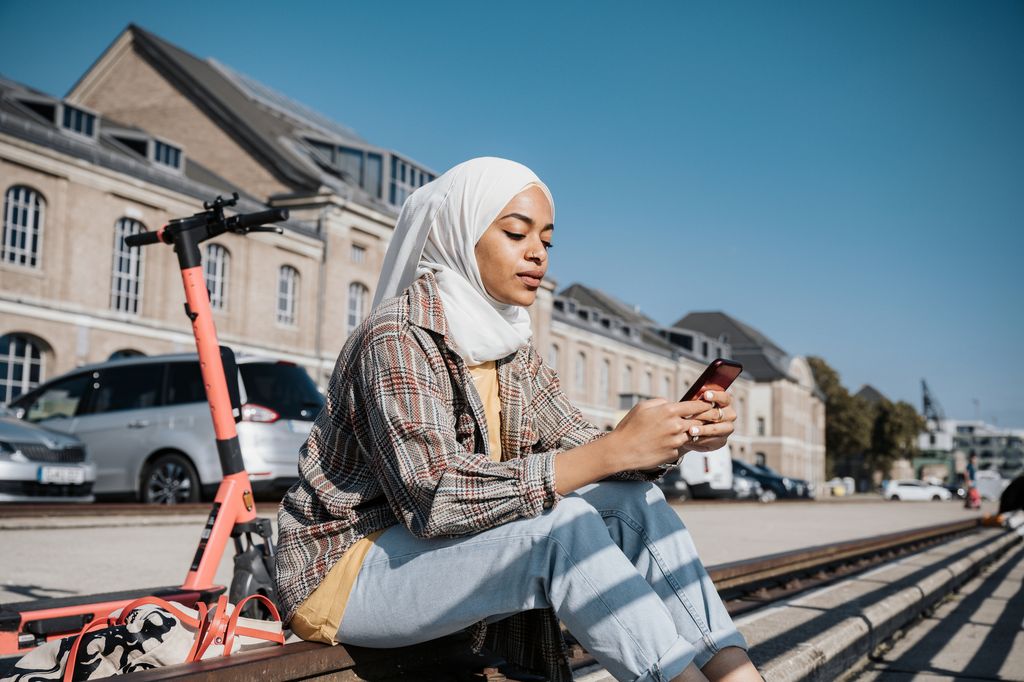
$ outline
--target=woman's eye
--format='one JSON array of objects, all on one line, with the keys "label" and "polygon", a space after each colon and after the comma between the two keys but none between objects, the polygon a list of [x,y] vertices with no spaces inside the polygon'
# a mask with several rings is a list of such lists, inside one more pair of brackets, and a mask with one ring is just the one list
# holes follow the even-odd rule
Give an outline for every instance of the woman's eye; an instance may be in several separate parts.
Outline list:
[{"label": "woman's eye", "polygon": [[545,241],[541,241],[545,249],[548,250],[552,249],[554,245],[550,242]]},{"label": "woman's eye", "polygon": [[526,235],[521,234],[507,231],[504,231],[507,236],[512,239],[516,241],[523,239]]}]

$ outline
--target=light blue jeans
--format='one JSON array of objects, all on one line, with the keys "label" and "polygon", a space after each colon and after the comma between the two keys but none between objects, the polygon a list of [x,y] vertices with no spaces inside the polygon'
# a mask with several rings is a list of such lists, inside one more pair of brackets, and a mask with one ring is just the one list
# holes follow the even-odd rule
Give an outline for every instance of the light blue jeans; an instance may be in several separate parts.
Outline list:
[{"label": "light blue jeans", "polygon": [[523,610],[551,607],[573,635],[617,680],[668,681],[693,661],[700,668],[720,649],[729,646],[746,648],[700,560],[688,531],[655,484],[640,482],[602,482],[579,489],[537,517],[516,520],[468,537],[418,540],[401,524],[387,529],[366,556],[339,628],[338,641],[359,646],[383,648],[409,645],[448,635],[483,619],[491,622]]}]

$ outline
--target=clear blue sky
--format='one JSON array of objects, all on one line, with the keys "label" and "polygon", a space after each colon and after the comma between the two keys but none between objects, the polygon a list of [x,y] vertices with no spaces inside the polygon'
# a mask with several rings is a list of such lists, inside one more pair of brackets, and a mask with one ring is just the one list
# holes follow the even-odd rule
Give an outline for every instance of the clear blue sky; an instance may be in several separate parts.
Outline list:
[{"label": "clear blue sky", "polygon": [[439,171],[470,157],[487,154],[510,157],[531,166],[554,190],[558,225],[552,272],[562,286],[578,280],[638,305],[656,320],[669,324],[691,310],[723,310],[763,331],[791,354],[820,354],[836,367],[851,391],[868,382],[890,397],[920,405],[920,379],[925,377],[950,416],[973,419],[978,398],[982,418],[1024,428],[1024,235],[1024,3],[1017,1],[684,2],[444,3],[397,2],[0,2],[0,73],[60,96],[130,21],[202,57],[213,57],[352,127],[373,143],[400,151]]}]

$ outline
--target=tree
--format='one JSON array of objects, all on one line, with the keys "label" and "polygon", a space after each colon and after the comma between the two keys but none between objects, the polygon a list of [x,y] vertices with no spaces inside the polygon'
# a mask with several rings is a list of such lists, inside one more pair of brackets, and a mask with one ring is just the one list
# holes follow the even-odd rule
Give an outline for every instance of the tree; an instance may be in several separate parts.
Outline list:
[{"label": "tree", "polygon": [[861,460],[872,444],[872,426],[875,416],[872,406],[862,399],[851,395],[842,384],[838,373],[822,358],[811,356],[808,361],[817,384],[825,396],[826,419],[825,428],[826,454],[826,469],[829,476],[834,476],[837,463]]},{"label": "tree", "polygon": [[871,444],[868,458],[872,468],[881,471],[887,477],[895,461],[902,458],[910,459],[918,453],[917,438],[919,433],[924,430],[925,420],[912,405],[903,401],[893,403],[884,399],[877,406],[871,433]]}]

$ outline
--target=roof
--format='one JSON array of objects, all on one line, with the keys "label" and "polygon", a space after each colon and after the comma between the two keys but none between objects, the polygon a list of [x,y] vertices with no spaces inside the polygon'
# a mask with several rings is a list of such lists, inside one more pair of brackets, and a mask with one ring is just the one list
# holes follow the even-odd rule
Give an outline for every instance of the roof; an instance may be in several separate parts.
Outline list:
[{"label": "roof", "polygon": [[639,332],[639,338],[632,338],[609,328],[597,327],[591,330],[600,330],[607,335],[618,340],[632,343],[663,354],[671,354],[680,350],[661,336],[655,330],[660,327],[654,320],[640,312],[638,308],[629,305],[600,290],[577,283],[573,283],[558,293],[558,297],[574,300],[579,306],[598,310],[603,316],[617,320]]},{"label": "roof", "polygon": [[880,403],[887,400],[886,396],[872,386],[866,384],[857,391],[855,395],[873,404]]},{"label": "roof", "polygon": [[731,345],[733,358],[743,364],[745,373],[758,381],[772,381],[780,379],[793,379],[788,374],[789,358],[785,351],[758,330],[722,312],[715,311],[689,313],[674,324],[676,328],[699,331],[713,338],[719,338]]},{"label": "roof", "polygon": [[[26,96],[39,104],[59,106],[62,100],[20,83],[0,76],[0,132],[25,141],[45,147],[66,155],[128,176],[133,180],[140,180],[203,201],[238,191],[240,198],[237,208],[241,213],[266,209],[266,205],[186,155],[180,172],[173,171],[162,166],[119,141],[116,135],[125,131],[155,139],[150,135],[137,127],[123,125],[97,114],[98,134],[92,139],[65,131],[52,120],[25,106],[22,101]],[[299,222],[290,221],[279,224],[287,229],[316,237],[315,231]]]},{"label": "roof", "polygon": [[[354,145],[383,153],[390,153],[372,146],[351,129],[295,101],[250,77],[212,59],[202,59],[134,24],[130,24],[126,29],[137,52],[250,154],[296,194],[319,191],[324,186],[366,206],[389,213],[397,213],[397,207],[365,191],[342,170],[327,163],[308,140],[310,136],[329,144]],[[434,175],[426,166],[413,162],[418,167]],[[401,154],[401,159],[410,160],[407,155]],[[388,179],[385,175],[381,180],[385,185]]]}]

